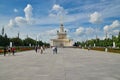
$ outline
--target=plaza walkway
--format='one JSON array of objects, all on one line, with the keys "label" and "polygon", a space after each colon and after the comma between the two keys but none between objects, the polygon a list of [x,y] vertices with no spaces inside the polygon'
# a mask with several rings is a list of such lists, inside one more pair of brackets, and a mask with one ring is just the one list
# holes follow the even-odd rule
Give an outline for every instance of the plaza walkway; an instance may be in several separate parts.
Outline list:
[{"label": "plaza walkway", "polygon": [[52,50],[51,49],[47,49],[44,53],[44,54],[37,53],[36,54],[34,50],[30,51],[21,52],[17,53],[16,54],[15,56],[9,55],[6,56],[0,55],[0,80],[120,80],[120,54],[111,53],[95,51],[90,50],[90,51],[82,49],[66,48],[58,48],[58,54],[52,54]]}]

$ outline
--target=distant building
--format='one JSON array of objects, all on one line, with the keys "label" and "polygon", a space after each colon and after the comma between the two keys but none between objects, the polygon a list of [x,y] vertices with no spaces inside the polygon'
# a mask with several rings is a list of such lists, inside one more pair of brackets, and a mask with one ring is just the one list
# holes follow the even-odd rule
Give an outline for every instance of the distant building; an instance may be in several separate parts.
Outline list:
[{"label": "distant building", "polygon": [[62,25],[61,23],[60,28],[57,32],[57,34],[58,38],[56,39],[51,39],[51,44],[50,42],[51,46],[65,47],[69,47],[73,45],[73,41],[72,43],[73,40],[72,39],[68,39],[67,37],[67,33],[64,29],[63,23]]}]

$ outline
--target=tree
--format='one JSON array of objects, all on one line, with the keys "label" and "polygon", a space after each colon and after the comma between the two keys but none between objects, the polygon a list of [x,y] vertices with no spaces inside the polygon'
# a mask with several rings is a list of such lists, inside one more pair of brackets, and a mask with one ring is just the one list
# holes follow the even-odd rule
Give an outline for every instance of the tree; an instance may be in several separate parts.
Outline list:
[{"label": "tree", "polygon": [[37,45],[42,46],[45,44],[41,41],[37,41]]},{"label": "tree", "polygon": [[5,36],[0,35],[0,46],[9,46],[9,41],[10,43],[8,36],[7,38],[7,34],[5,34]]},{"label": "tree", "polygon": [[117,45],[120,49],[120,31],[118,35]]},{"label": "tree", "polygon": [[23,42],[20,38],[16,37],[17,38],[11,38],[10,40],[13,44],[15,46],[23,46]]},{"label": "tree", "polygon": [[36,45],[36,40],[35,40],[31,38],[27,37],[27,38],[23,40],[24,47],[25,46],[29,46],[29,44],[34,45]]},{"label": "tree", "polygon": [[79,45],[76,41],[73,45],[73,46],[78,47]]}]

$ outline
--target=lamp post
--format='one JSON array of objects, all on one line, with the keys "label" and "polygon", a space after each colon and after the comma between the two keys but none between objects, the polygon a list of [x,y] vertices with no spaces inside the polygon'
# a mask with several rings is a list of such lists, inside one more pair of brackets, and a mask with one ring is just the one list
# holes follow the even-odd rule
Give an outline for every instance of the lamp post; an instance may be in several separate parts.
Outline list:
[{"label": "lamp post", "polygon": [[36,45],[39,46],[39,44],[40,38],[39,40],[40,34],[37,34],[36,39]]},{"label": "lamp post", "polygon": [[36,47],[37,45],[37,35],[36,37]]},{"label": "lamp post", "polygon": [[115,48],[116,46],[115,42],[113,38],[113,35],[112,34],[108,34],[111,35],[111,40],[113,41],[112,44],[112,48]]},{"label": "lamp post", "polygon": [[96,44],[94,42],[94,47],[96,47]]}]

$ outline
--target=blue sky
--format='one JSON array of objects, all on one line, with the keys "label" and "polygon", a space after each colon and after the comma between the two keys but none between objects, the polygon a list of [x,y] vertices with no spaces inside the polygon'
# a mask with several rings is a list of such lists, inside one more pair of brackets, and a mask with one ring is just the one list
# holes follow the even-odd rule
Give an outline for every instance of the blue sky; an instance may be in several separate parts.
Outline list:
[{"label": "blue sky", "polygon": [[[60,23],[63,23],[65,28],[66,29],[68,34],[68,38],[70,38],[74,40],[75,41],[83,41],[89,39],[95,39],[97,34],[97,36],[98,38],[103,39],[105,38],[105,33],[107,32],[109,37],[111,37],[111,35],[117,35],[120,30],[120,0],[1,0],[0,3],[0,30],[3,26],[5,29],[5,33],[7,33],[8,37],[16,37],[19,31],[20,35],[20,38],[24,39],[27,35],[33,39],[42,40],[46,42],[49,42],[51,38],[56,38],[56,31],[59,30]],[[1,30],[0,31],[1,34]]]}]

